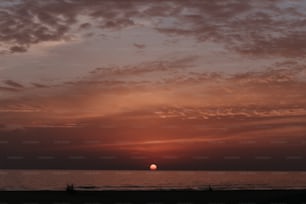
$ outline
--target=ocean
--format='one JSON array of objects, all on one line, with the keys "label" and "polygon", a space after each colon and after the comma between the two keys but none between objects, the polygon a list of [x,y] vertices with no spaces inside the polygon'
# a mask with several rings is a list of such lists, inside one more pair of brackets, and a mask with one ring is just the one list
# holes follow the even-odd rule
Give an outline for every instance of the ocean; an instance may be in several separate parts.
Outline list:
[{"label": "ocean", "polygon": [[126,171],[120,170],[116,171],[112,170],[107,171],[101,170],[11,170],[0,170],[0,190],[65,190],[66,186],[73,184],[76,189],[89,190],[160,190],[183,189],[204,190],[210,188],[217,190],[272,189],[306,189],[306,172],[283,172],[243,171]]}]

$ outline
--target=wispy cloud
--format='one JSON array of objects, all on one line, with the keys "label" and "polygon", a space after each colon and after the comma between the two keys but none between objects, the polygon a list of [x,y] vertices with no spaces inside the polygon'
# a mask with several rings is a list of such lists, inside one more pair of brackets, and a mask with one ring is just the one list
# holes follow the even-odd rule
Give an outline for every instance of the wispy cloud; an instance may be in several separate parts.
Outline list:
[{"label": "wispy cloud", "polygon": [[0,91],[4,91],[13,92],[18,92],[19,90],[19,89],[8,87],[4,87],[0,86]]},{"label": "wispy cloud", "polygon": [[[110,117],[134,111],[147,109],[151,111],[151,115],[163,119],[198,120],[212,120],[220,118],[251,119],[281,117],[297,117],[305,115],[305,108],[306,97],[304,89],[306,82],[299,77],[305,70],[304,66],[294,63],[277,64],[278,68],[270,69],[254,72],[241,72],[234,74],[211,72],[194,72],[188,71],[197,57],[185,57],[172,60],[154,61],[137,65],[129,65],[121,67],[98,68],[82,78],[53,85],[32,83],[33,87],[28,87],[26,92],[18,96],[0,101],[1,110],[12,110],[16,113],[15,117],[20,117],[21,123],[28,124],[29,119],[23,114],[32,112],[35,121],[48,117],[55,121],[61,118],[68,119],[72,121],[90,117]],[[6,91],[17,92],[23,85],[14,81],[6,81],[11,87],[0,87]],[[163,78],[153,78],[152,73],[162,74]],[[134,112],[125,117],[139,117]],[[146,80],[142,77],[149,73],[150,80]],[[11,121],[7,119],[3,115],[3,120]],[[162,107],[170,107],[164,110]],[[142,76],[137,78],[134,76]]]},{"label": "wispy cloud", "polygon": [[47,88],[48,86],[38,83],[34,83],[33,81],[32,85],[37,88]]},{"label": "wispy cloud", "polygon": [[163,59],[146,62],[140,64],[134,65],[129,65],[121,67],[119,66],[103,67],[99,67],[90,72],[90,73],[94,75],[92,76],[97,78],[106,77],[109,79],[109,77],[124,77],[140,75],[149,74],[155,72],[175,72],[183,69],[187,69],[193,67],[195,64],[195,62],[198,58],[198,56],[186,56],[186,57],[170,59]]},{"label": "wispy cloud", "polygon": [[11,80],[5,80],[4,82],[5,84],[15,88],[24,88],[24,86],[19,83],[16,82]]},{"label": "wispy cloud", "polygon": [[145,44],[134,43],[133,46],[139,49],[143,49],[147,47],[146,46]]}]

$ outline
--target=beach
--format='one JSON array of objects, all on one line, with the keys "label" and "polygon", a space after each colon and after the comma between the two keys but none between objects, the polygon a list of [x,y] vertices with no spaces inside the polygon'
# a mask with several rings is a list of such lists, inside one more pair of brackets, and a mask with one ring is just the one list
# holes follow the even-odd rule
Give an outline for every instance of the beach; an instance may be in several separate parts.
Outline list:
[{"label": "beach", "polygon": [[306,203],[306,190],[238,190],[216,191],[211,191],[207,190],[205,191],[175,190],[166,190],[161,191],[0,191],[0,203],[118,203],[177,203],[235,203]]}]

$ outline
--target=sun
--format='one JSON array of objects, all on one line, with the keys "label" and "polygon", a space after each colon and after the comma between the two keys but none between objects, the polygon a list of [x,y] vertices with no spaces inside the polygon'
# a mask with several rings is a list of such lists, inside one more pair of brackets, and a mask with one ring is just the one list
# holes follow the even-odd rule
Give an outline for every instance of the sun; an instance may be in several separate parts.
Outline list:
[{"label": "sun", "polygon": [[149,169],[152,171],[158,170],[156,169],[158,168],[156,164],[152,163],[154,164],[150,164]]}]

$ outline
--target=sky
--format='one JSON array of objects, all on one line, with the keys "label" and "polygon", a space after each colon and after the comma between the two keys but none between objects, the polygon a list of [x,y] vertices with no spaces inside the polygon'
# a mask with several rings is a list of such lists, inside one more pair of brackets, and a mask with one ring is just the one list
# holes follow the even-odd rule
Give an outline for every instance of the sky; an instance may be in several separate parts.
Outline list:
[{"label": "sky", "polygon": [[146,169],[150,163],[158,163],[159,169],[196,170],[306,170],[306,26],[306,0],[252,0],[248,1],[228,0],[158,0],[152,1],[136,0],[0,0],[0,168],[37,169]]}]

